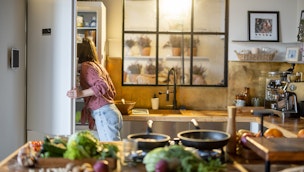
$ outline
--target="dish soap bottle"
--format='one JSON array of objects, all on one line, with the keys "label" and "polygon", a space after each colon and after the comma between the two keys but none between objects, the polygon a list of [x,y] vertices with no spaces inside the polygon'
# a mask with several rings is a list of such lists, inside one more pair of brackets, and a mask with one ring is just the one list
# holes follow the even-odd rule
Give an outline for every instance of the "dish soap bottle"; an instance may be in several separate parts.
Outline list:
[{"label": "dish soap bottle", "polygon": [[159,99],[156,95],[155,93],[154,95],[151,99],[151,103],[152,107],[153,110],[157,110],[159,107]]}]

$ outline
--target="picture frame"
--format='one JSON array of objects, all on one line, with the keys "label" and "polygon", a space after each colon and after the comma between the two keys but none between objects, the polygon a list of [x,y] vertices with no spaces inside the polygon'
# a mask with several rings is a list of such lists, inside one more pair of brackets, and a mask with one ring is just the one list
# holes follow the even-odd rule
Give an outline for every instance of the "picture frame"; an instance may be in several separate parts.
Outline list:
[{"label": "picture frame", "polygon": [[248,21],[249,37],[249,41],[254,41],[273,42],[279,42],[279,12],[277,11],[248,11]]},{"label": "picture frame", "polygon": [[286,60],[290,62],[290,61],[293,62],[299,61],[299,50],[301,50],[297,47],[290,47],[286,49]]}]

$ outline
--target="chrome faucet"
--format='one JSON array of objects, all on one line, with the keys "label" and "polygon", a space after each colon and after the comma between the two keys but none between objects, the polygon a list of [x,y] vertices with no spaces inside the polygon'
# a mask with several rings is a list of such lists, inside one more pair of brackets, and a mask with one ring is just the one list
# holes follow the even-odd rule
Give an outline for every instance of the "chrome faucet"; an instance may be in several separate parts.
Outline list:
[{"label": "chrome faucet", "polygon": [[[170,93],[173,93],[173,109],[176,110],[177,108],[176,92],[176,72],[174,68],[171,68],[168,73],[167,80],[167,89],[165,93],[166,95],[166,101],[169,101]],[[173,80],[174,79],[173,83],[174,83],[173,87],[173,91],[171,91],[169,90],[170,76],[172,72],[173,76]],[[163,94],[163,92],[159,92],[159,94]]]}]

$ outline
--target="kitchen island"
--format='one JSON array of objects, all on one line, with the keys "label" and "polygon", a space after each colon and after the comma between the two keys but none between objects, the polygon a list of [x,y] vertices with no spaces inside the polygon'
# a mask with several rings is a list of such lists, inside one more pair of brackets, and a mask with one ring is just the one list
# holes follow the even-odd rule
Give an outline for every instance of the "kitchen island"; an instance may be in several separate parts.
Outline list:
[{"label": "kitchen island", "polygon": [[[124,121],[145,121],[149,120],[158,121],[173,121],[180,122],[189,121],[194,118],[199,122],[226,122],[228,117],[227,115],[227,111],[195,111],[185,110],[178,114],[158,113],[151,114],[147,115],[146,114],[140,115],[139,114],[123,115]],[[274,127],[280,129],[283,133],[285,137],[295,138],[298,131],[304,128],[304,123],[303,119],[283,119],[279,117],[273,116],[265,116],[264,119],[264,126],[268,128],[272,128]],[[237,155],[231,155],[225,154],[227,163],[226,162],[227,167],[226,171],[264,171],[265,168],[263,159],[257,159],[249,160]],[[250,113],[251,108],[243,108],[237,110],[237,114],[236,119],[237,122],[260,122],[260,118],[252,115],[251,111]],[[16,157],[18,153],[19,149],[18,149],[0,163],[0,171],[9,171],[8,168],[17,168],[22,171],[28,171],[28,169],[20,169],[16,162]],[[118,161],[117,169],[114,171],[133,171],[144,172],[145,170],[144,165],[139,163],[135,166],[121,166],[120,162]],[[271,171],[278,171],[289,167],[298,166],[304,164],[282,163],[278,163],[271,166]],[[122,150],[122,142],[111,142],[118,145],[121,153]],[[25,146],[29,143],[27,143],[23,146]]]},{"label": "kitchen island", "polygon": [[[17,171],[20,172],[28,172],[41,171],[54,170],[51,172],[55,172],[56,169],[60,169],[64,168],[67,162],[74,162],[66,159],[58,158],[41,159],[39,165],[39,159],[36,168],[26,168],[18,165],[17,161],[17,157],[19,150],[23,147],[27,146],[30,143],[27,143],[15,151],[0,163],[0,171],[3,172]],[[234,155],[227,155],[227,159],[226,166],[224,171],[227,172],[255,172],[255,171],[259,172],[264,171],[264,165],[263,160],[251,160],[253,161],[244,160],[244,158]],[[117,166],[114,172],[146,172],[144,164],[138,163],[132,166],[123,166],[119,160],[117,162]],[[275,164],[271,166],[271,171],[278,171],[292,166],[294,165],[288,164]],[[122,147],[122,142],[110,142],[118,145],[120,151],[119,152],[121,155]],[[89,162],[93,164],[91,160],[84,160],[82,161],[77,161],[78,164],[86,162]]]}]

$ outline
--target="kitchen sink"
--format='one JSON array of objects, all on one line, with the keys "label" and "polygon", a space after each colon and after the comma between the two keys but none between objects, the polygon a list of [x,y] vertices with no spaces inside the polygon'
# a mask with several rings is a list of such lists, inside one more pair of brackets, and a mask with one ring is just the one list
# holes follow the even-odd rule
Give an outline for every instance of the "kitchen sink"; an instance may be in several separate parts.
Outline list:
[{"label": "kitchen sink", "polygon": [[168,109],[163,109],[153,110],[149,109],[149,114],[165,114],[163,115],[172,114],[181,114],[180,110]]}]

